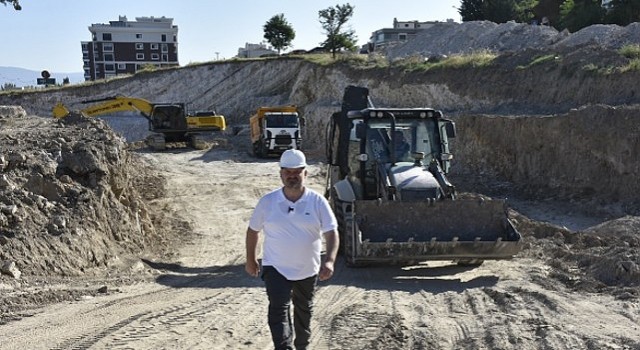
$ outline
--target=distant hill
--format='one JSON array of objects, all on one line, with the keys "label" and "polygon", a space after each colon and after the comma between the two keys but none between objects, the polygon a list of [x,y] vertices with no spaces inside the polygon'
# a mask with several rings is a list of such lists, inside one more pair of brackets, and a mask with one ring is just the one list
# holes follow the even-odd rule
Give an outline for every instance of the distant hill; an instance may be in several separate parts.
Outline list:
[{"label": "distant hill", "polygon": [[[36,71],[15,67],[0,66],[0,86],[4,86],[6,83],[10,83],[14,84],[18,87],[37,86],[37,79],[41,77],[41,71]],[[56,83],[61,84],[65,78],[69,78],[71,84],[84,82],[84,72],[66,73],[62,73],[50,72],[52,78],[56,78]]]}]

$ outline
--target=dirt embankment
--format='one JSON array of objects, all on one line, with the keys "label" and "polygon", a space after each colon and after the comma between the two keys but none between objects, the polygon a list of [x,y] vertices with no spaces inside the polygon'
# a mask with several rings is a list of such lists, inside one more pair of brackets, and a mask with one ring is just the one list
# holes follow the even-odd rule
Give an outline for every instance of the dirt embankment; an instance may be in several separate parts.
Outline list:
[{"label": "dirt embankment", "polygon": [[60,121],[24,115],[18,111],[11,116],[0,116],[0,141],[2,152],[0,156],[1,177],[0,182],[0,233],[2,238],[0,260],[14,264],[27,280],[31,276],[80,276],[92,275],[95,269],[116,267],[128,263],[132,255],[142,251],[158,249],[164,240],[158,233],[145,201],[162,194],[164,180],[135,162],[136,155],[128,151],[128,144],[102,121],[75,116]]}]

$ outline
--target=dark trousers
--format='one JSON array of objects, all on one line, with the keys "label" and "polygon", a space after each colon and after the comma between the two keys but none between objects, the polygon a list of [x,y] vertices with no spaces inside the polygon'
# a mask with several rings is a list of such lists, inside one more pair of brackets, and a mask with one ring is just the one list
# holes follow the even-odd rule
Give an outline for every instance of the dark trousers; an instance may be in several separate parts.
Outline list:
[{"label": "dark trousers", "polygon": [[[288,280],[283,276],[272,266],[264,266],[262,277],[265,283],[267,295],[269,300],[268,317],[268,321],[271,332],[273,342],[276,350],[285,349],[293,349],[292,342],[297,350],[307,349],[311,333],[310,324],[312,313],[314,291],[316,286],[317,276],[313,276],[303,280],[295,281]],[[290,305],[293,301],[293,325],[291,318]],[[295,342],[293,335],[295,331]]]}]

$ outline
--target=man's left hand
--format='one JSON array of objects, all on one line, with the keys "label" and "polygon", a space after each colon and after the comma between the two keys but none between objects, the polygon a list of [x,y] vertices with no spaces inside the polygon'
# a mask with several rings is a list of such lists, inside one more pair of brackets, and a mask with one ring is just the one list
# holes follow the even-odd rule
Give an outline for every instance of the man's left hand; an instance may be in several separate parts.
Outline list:
[{"label": "man's left hand", "polygon": [[334,266],[333,262],[324,262],[321,267],[320,269],[319,276],[319,281],[323,281],[327,280],[333,276],[334,270]]}]

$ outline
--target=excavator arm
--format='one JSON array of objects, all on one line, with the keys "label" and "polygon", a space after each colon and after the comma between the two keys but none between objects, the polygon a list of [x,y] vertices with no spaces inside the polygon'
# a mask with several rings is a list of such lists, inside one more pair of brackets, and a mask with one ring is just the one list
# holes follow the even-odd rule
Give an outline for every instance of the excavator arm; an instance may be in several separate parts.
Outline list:
[{"label": "excavator arm", "polygon": [[[136,111],[148,119],[151,117],[154,105],[149,101],[139,98],[134,98],[122,96],[117,96],[100,99],[82,101],[83,104],[90,103],[98,103],[79,111],[83,115],[89,117],[117,112],[130,111]],[[68,116],[70,112],[62,103],[58,103],[53,109],[53,116],[58,119]]]}]

